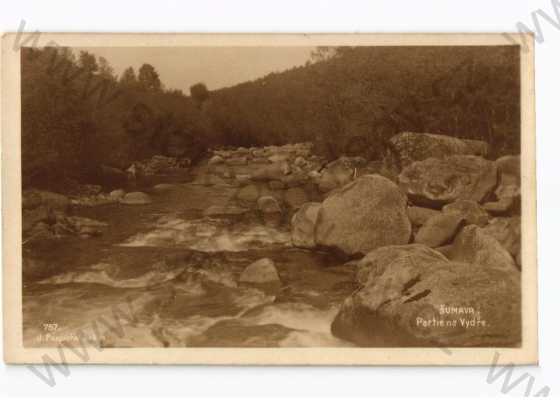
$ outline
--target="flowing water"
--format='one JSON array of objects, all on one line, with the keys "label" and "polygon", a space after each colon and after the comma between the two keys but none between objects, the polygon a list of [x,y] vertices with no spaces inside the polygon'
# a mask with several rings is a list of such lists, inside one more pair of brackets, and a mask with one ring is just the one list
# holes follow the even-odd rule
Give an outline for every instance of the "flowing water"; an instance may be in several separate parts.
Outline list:
[{"label": "flowing water", "polygon": [[[204,210],[211,206],[238,205],[236,197],[237,188],[227,183],[200,183],[200,175],[208,171],[199,166],[186,178],[176,178],[168,189],[160,193],[152,192],[153,204],[140,206],[110,205],[75,210],[76,214],[109,223],[106,232],[100,237],[85,240],[73,237],[27,243],[23,252],[27,263],[24,273],[23,297],[24,341],[26,346],[53,346],[62,341],[74,341],[83,334],[105,347],[187,347],[191,346],[262,347],[345,346],[349,345],[331,335],[330,326],[342,301],[355,289],[353,270],[329,254],[297,249],[290,245],[289,221],[271,222],[263,220],[254,209],[230,217],[210,218],[203,215]],[[273,259],[281,280],[281,285],[252,285],[239,282],[239,276],[246,266],[260,258]]]}]

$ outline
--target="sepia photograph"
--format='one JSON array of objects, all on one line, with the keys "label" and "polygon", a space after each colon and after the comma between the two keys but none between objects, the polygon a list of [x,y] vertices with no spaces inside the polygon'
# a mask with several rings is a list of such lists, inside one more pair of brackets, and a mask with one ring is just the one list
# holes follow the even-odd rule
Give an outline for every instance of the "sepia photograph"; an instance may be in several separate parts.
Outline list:
[{"label": "sepia photograph", "polygon": [[[371,352],[355,363],[375,362],[375,349],[401,351],[456,348],[507,349],[522,363],[536,360],[534,131],[532,124],[532,56],[506,40],[469,40],[469,35],[418,40],[411,36],[376,42],[349,35],[343,40],[261,40],[210,42],[209,37],[183,44],[111,44],[110,40],[75,40],[63,45],[21,46],[14,60],[19,72],[20,133],[10,132],[19,148],[3,160],[15,163],[4,186],[14,197],[4,209],[4,233],[16,234],[13,245],[4,245],[15,260],[3,263],[18,288],[5,291],[5,301],[17,301],[14,319],[21,350],[48,349],[89,345],[102,355],[117,348],[121,357],[139,348],[188,354],[201,348],[234,348],[273,351],[301,348],[333,348],[330,358],[348,351]],[[443,363],[477,363],[476,359],[448,355]],[[266,363],[295,363],[299,360],[277,359],[272,352]],[[319,353],[301,360],[320,362]]]}]

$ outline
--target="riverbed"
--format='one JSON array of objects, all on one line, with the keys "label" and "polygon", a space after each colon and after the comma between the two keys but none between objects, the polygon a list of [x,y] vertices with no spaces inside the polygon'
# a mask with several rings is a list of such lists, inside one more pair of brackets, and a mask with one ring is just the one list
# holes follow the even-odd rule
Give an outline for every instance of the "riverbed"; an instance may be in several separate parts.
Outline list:
[{"label": "riverbed", "polygon": [[[77,207],[74,214],[108,223],[102,236],[86,239],[68,237],[31,242],[23,248],[26,261],[40,264],[25,273],[23,288],[23,334],[25,347],[54,346],[61,341],[71,341],[86,334],[90,342],[105,347],[284,347],[349,346],[348,342],[337,339],[331,333],[331,324],[343,300],[355,290],[354,269],[329,253],[295,248],[291,244],[289,214],[278,220],[264,219],[255,208],[239,201],[238,194],[240,187],[226,178],[215,178],[207,166],[197,166],[182,174],[160,180],[167,183],[164,189],[143,188],[154,200],[150,205],[128,206],[117,203],[94,207]],[[261,258],[270,258],[274,263],[281,281],[277,286],[240,283],[239,276],[248,265]],[[230,205],[246,208],[242,213],[215,217],[204,216],[204,211],[210,207]],[[232,167],[232,173],[248,173],[247,169]]]}]

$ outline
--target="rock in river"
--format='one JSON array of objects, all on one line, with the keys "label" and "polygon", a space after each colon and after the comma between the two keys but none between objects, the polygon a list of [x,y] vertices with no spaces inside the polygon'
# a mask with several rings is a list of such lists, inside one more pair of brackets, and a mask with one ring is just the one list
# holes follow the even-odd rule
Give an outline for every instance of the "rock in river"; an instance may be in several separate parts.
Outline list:
[{"label": "rock in river", "polygon": [[257,201],[257,206],[259,210],[260,211],[264,213],[278,213],[282,212],[281,208],[278,202],[274,197],[270,196],[261,196]]},{"label": "rock in river", "polygon": [[265,164],[261,166],[257,169],[253,171],[251,175],[251,179],[255,181],[263,181],[280,180],[286,175],[290,173],[290,168],[288,162],[279,162],[271,164]]},{"label": "rock in river", "polygon": [[228,205],[222,206],[216,205],[212,205],[204,210],[203,215],[211,218],[232,217],[243,215],[249,211],[247,208],[245,208],[233,205]]},{"label": "rock in river", "polygon": [[462,262],[451,262],[436,251],[421,245],[383,247],[370,253],[361,261],[361,288],[345,300],[331,327],[333,335],[361,346],[394,347],[518,347],[521,342],[521,299],[520,274],[516,271],[475,265]]},{"label": "rock in river", "polygon": [[225,162],[227,165],[236,166],[240,166],[247,165],[248,161],[247,157],[245,156],[241,156],[239,157],[234,157],[226,159]]},{"label": "rock in river", "polygon": [[121,199],[126,193],[123,189],[118,189],[111,191],[109,194],[110,199],[117,201]]},{"label": "rock in river", "polygon": [[309,202],[304,204],[293,216],[291,222],[291,230],[292,242],[294,246],[302,248],[314,248],[316,244],[315,239],[315,228],[317,216],[322,204],[313,202]]},{"label": "rock in river", "polygon": [[237,190],[236,195],[237,199],[245,203],[251,203],[251,204],[255,203],[258,199],[266,190],[259,186],[253,184],[249,184],[242,187],[241,189]]},{"label": "rock in river", "polygon": [[208,164],[211,165],[220,164],[224,162],[224,158],[218,155],[215,155],[209,159]]},{"label": "rock in river", "polygon": [[280,282],[279,276],[273,261],[267,258],[263,258],[254,262],[245,268],[240,277],[240,282],[255,283],[275,283]]},{"label": "rock in river", "polygon": [[139,205],[150,204],[152,201],[150,197],[150,196],[145,193],[141,192],[131,192],[126,194],[121,198],[120,203],[128,205]]},{"label": "rock in river", "polygon": [[457,155],[447,157],[443,159],[431,158],[413,163],[405,168],[398,177],[399,186],[406,192],[411,200],[419,205],[438,207],[451,202],[461,199],[483,202],[494,190],[498,181],[497,167],[494,162],[486,160],[481,157],[469,155]]},{"label": "rock in river", "polygon": [[348,255],[364,254],[376,248],[388,245],[405,244],[409,242],[411,231],[411,225],[406,212],[407,198],[393,182],[379,175],[366,175],[345,186],[331,192],[322,204],[318,214],[315,234],[317,245],[338,249]]},{"label": "rock in river", "polygon": [[176,188],[177,186],[173,184],[166,183],[162,183],[156,185],[152,188],[154,192],[158,193],[162,193],[170,191]]}]

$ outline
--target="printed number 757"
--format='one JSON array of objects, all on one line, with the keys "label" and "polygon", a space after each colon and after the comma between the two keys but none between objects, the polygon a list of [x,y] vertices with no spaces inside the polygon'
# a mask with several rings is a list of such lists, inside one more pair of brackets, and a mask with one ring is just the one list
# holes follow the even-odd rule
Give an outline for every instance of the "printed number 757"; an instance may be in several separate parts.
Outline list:
[{"label": "printed number 757", "polygon": [[57,330],[58,328],[58,324],[56,323],[44,323],[43,325],[44,331],[53,332]]}]

